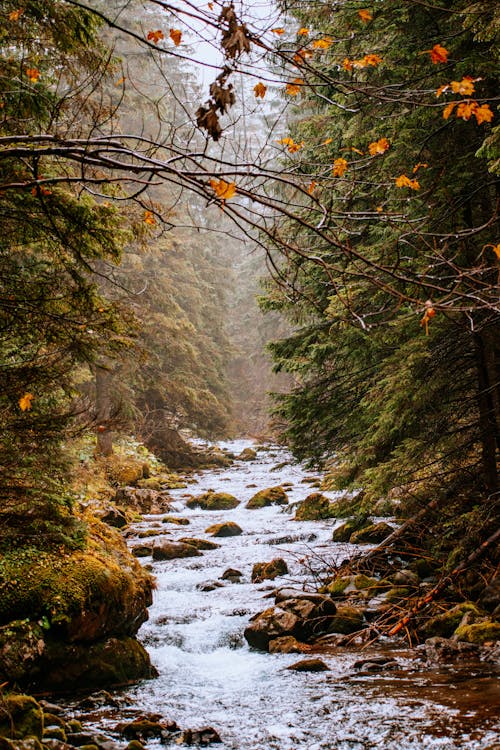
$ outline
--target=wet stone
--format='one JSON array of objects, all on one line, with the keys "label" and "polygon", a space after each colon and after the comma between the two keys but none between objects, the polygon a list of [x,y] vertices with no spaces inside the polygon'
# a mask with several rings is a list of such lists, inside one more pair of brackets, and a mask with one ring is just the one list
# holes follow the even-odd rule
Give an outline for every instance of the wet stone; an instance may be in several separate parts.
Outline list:
[{"label": "wet stone", "polygon": [[316,672],[329,671],[330,668],[328,666],[323,660],[318,658],[308,659],[302,660],[291,665],[286,668],[289,670],[299,672]]},{"label": "wet stone", "polygon": [[234,583],[239,583],[244,573],[236,569],[229,568],[224,571],[221,577],[221,580],[227,580]]}]

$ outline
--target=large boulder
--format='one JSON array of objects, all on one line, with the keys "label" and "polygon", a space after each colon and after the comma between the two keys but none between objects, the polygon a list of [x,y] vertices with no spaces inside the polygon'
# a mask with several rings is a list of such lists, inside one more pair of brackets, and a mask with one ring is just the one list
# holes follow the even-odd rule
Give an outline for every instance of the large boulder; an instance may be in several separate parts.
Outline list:
[{"label": "large boulder", "polygon": [[44,718],[42,708],[33,697],[26,695],[15,695],[8,695],[2,699],[0,707],[0,737],[12,739],[22,739],[26,737],[34,737],[41,739],[43,735],[44,723]]},{"label": "large boulder", "polygon": [[236,536],[242,534],[242,530],[236,523],[232,522],[223,522],[211,526],[206,529],[205,532],[210,534],[215,537],[223,537]]},{"label": "large boulder", "polygon": [[170,499],[169,493],[158,491],[157,489],[147,488],[123,487],[117,490],[114,500],[117,504],[121,505],[140,514],[156,514],[170,511]]},{"label": "large boulder", "polygon": [[257,456],[257,452],[253,449],[249,447],[246,448],[244,448],[238,456],[239,461],[240,460],[247,461],[252,461],[256,460]]},{"label": "large boulder", "polygon": [[250,646],[258,649],[267,651],[271,640],[289,635],[296,635],[300,628],[300,619],[291,612],[286,611],[278,607],[272,607],[253,617],[244,632],[244,636]]},{"label": "large boulder", "polygon": [[164,541],[159,545],[154,547],[152,551],[152,558],[156,561],[160,561],[197,556],[201,556],[201,553],[195,546],[181,542],[176,542]]},{"label": "large boulder", "polygon": [[209,510],[213,511],[220,510],[229,510],[238,506],[240,501],[231,494],[222,492],[212,492],[210,491],[197,497],[194,497],[188,500],[186,504],[188,508],[200,508],[204,510]]},{"label": "large boulder", "polygon": [[267,579],[272,580],[279,576],[285,575],[289,572],[287,564],[283,558],[276,558],[268,562],[255,563],[253,566],[251,577],[252,582],[257,583]]},{"label": "large boulder", "polygon": [[324,495],[318,492],[316,492],[307,496],[298,506],[295,515],[295,520],[299,521],[316,520],[331,518],[335,516],[334,507],[328,498]]},{"label": "large boulder", "polygon": [[188,538],[184,537],[179,539],[179,542],[193,546],[199,550],[212,550],[220,548],[220,545],[216,543],[209,540],[194,538]]},{"label": "large boulder", "polygon": [[288,503],[288,497],[283,487],[279,486],[273,487],[261,490],[254,495],[247,503],[245,507],[248,509],[257,509],[273,505],[284,505]]}]

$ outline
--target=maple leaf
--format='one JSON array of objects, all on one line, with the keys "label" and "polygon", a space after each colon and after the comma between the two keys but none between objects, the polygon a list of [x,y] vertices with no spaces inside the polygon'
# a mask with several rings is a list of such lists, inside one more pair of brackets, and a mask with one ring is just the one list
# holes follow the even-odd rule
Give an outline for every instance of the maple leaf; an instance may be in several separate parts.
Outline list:
[{"label": "maple leaf", "polygon": [[414,190],[420,190],[420,185],[416,179],[411,179],[403,174],[396,178],[395,179],[395,185],[399,188],[407,187]]},{"label": "maple leaf", "polygon": [[[308,194],[311,195],[312,195],[314,191],[317,184],[315,180],[312,180],[309,184],[307,190]],[[500,244],[499,247],[500,249]]]},{"label": "maple leaf", "polygon": [[285,29],[283,28],[273,28],[275,29],[271,29],[271,32],[277,35],[281,35],[285,33]]},{"label": "maple leaf", "polygon": [[304,141],[297,143],[290,137],[286,137],[277,141],[279,143],[285,145],[290,153],[295,153],[301,149],[304,145]]},{"label": "maple leaf", "polygon": [[20,17],[23,14],[24,10],[23,8],[10,12],[8,18],[12,21],[18,21]]},{"label": "maple leaf", "polygon": [[150,30],[147,35],[147,40],[152,42],[157,45],[159,41],[164,39],[164,35],[162,31],[160,30],[154,30],[156,31]]},{"label": "maple leaf", "polygon": [[416,174],[420,168],[426,168],[428,167],[428,163],[423,163],[419,162],[413,167],[412,172],[414,174]]},{"label": "maple leaf", "polygon": [[26,68],[25,72],[31,82],[34,83],[38,82],[38,80],[40,76],[40,71],[36,68]]},{"label": "maple leaf", "polygon": [[451,103],[447,104],[443,111],[443,117],[444,119],[448,119],[452,113],[458,102],[449,102]]},{"label": "maple leaf", "polygon": [[357,12],[359,17],[363,23],[367,23],[372,20],[372,15],[370,11],[366,9],[361,9]]},{"label": "maple leaf", "polygon": [[297,31],[297,35],[300,36],[307,36],[309,33],[309,29],[304,27],[302,27]]},{"label": "maple leaf", "polygon": [[344,59],[342,63],[343,68],[347,71],[351,71],[353,69],[354,65],[354,61],[353,61],[348,58],[344,58]]},{"label": "maple leaf", "polygon": [[494,252],[499,260],[500,260],[500,244],[495,245],[497,246],[492,246]]},{"label": "maple leaf", "polygon": [[348,169],[348,163],[346,159],[341,157],[334,160],[333,167],[333,177],[342,177]]},{"label": "maple leaf", "polygon": [[446,63],[448,58],[449,53],[447,49],[439,44],[435,44],[432,49],[427,51],[430,55],[431,60],[433,64]]},{"label": "maple leaf", "polygon": [[351,147],[351,151],[358,154],[362,156],[364,155],[364,152],[354,147]]},{"label": "maple leaf", "polygon": [[305,48],[301,50],[298,50],[295,54],[293,59],[296,65],[299,67],[305,62],[305,60],[312,57],[313,52],[309,49]]},{"label": "maple leaf", "polygon": [[318,40],[313,41],[311,46],[315,49],[328,49],[331,45],[333,41],[330,37],[325,37]]},{"label": "maple leaf", "polygon": [[30,193],[34,196],[39,195],[39,194],[45,196],[51,195],[51,190],[47,188],[43,185],[38,185],[34,187],[33,187]]},{"label": "maple leaf", "polygon": [[468,121],[475,113],[478,107],[478,103],[470,100],[466,100],[458,103],[456,110],[456,116],[466,121]]},{"label": "maple leaf", "polygon": [[143,220],[145,224],[152,225],[156,225],[156,220],[152,211],[146,210],[144,212],[144,216]]},{"label": "maple leaf", "polygon": [[19,406],[22,412],[29,411],[32,407],[32,402],[35,396],[27,391],[19,400]]},{"label": "maple leaf", "polygon": [[372,156],[385,153],[390,147],[389,141],[385,138],[381,138],[377,141],[371,142],[368,147],[369,152]]},{"label": "maple leaf", "polygon": [[457,93],[465,96],[469,96],[474,93],[475,89],[474,84],[475,81],[482,80],[479,78],[474,79],[469,76],[464,76],[461,81],[451,81],[450,86],[453,93]]},{"label": "maple leaf", "polygon": [[369,54],[365,55],[363,59],[362,59],[366,66],[376,66],[382,62],[383,60],[379,55],[375,54]]},{"label": "maple leaf", "polygon": [[179,46],[181,42],[182,38],[182,34],[181,30],[177,29],[170,29],[169,34],[170,39],[172,40],[175,46]]},{"label": "maple leaf", "polygon": [[494,116],[492,111],[487,103],[478,106],[474,113],[478,124],[482,124],[482,122],[491,122]]},{"label": "maple leaf", "polygon": [[267,88],[262,82],[258,82],[254,87],[254,93],[256,98],[264,98],[267,90]]},{"label": "maple leaf", "polygon": [[304,79],[300,78],[296,78],[289,82],[286,86],[286,92],[288,95],[295,96],[300,92],[301,88],[304,84]]},{"label": "maple leaf", "polygon": [[231,198],[235,195],[237,191],[236,184],[227,182],[222,179],[219,180],[213,179],[210,180],[210,185],[216,194],[219,199],[223,200],[227,200]]}]

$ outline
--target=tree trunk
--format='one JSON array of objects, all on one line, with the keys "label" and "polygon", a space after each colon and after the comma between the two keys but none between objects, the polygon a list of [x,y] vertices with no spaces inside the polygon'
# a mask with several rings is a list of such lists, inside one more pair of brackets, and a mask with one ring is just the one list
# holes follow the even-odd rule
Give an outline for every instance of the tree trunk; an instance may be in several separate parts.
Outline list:
[{"label": "tree trunk", "polygon": [[96,418],[97,422],[96,433],[97,437],[96,446],[96,455],[105,456],[110,456],[113,452],[113,444],[112,433],[110,427],[111,405],[110,391],[111,383],[111,374],[110,369],[102,364],[97,364],[95,370],[96,404]]}]

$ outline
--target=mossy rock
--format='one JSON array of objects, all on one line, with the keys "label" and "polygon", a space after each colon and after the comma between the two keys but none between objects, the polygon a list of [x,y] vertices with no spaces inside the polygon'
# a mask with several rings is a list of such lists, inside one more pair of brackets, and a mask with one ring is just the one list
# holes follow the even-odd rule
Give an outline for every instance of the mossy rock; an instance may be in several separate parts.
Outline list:
[{"label": "mossy rock", "polygon": [[362,629],[364,621],[363,612],[355,607],[347,606],[338,606],[337,609],[336,614],[329,619],[328,628],[328,632],[344,634],[350,634],[359,630]]},{"label": "mossy rock", "polygon": [[50,739],[55,739],[63,742],[67,742],[67,736],[65,731],[62,726],[52,724],[45,727],[43,733],[43,740]]},{"label": "mossy rock", "polygon": [[279,486],[273,487],[261,490],[254,495],[248,502],[245,507],[248,509],[257,509],[273,505],[283,505],[288,504],[288,497],[283,487]]},{"label": "mossy rock", "polygon": [[228,510],[233,509],[239,505],[240,501],[235,497],[229,493],[219,492],[208,492],[198,497],[191,498],[186,504],[188,508],[196,508],[198,507],[204,510],[214,511],[221,510]]},{"label": "mossy rock", "polygon": [[424,638],[428,638],[437,636],[445,638],[450,638],[460,624],[465,614],[470,612],[474,615],[479,616],[482,614],[474,604],[470,602],[463,602],[446,611],[439,613],[431,618],[421,627],[419,631]]},{"label": "mossy rock", "polygon": [[333,597],[341,597],[344,593],[347,588],[351,585],[352,581],[352,576],[342,576],[333,579],[329,583],[325,585],[320,588],[320,593],[328,594]]},{"label": "mossy rock", "polygon": [[137,487],[143,489],[149,489],[157,491],[161,491],[165,486],[167,480],[159,476],[143,478],[136,482]]},{"label": "mossy rock", "polygon": [[201,552],[193,545],[180,542],[163,541],[160,546],[155,546],[152,551],[152,558],[156,561],[162,561],[189,557],[200,556]]},{"label": "mossy rock", "polygon": [[283,558],[276,558],[269,562],[256,563],[253,566],[251,577],[252,582],[256,583],[261,582],[264,580],[273,580],[279,576],[285,575],[289,572],[287,564]]},{"label": "mossy rock", "polygon": [[352,534],[349,540],[350,544],[378,544],[384,541],[395,529],[383,521],[375,524],[371,524],[356,531]]},{"label": "mossy rock", "polygon": [[28,737],[21,739],[14,739],[10,740],[0,736],[0,750],[45,750],[45,747],[36,736]]},{"label": "mossy rock", "polygon": [[454,639],[480,645],[488,641],[495,641],[500,640],[500,623],[489,620],[483,620],[485,621],[468,624],[463,624],[458,626],[453,635]]},{"label": "mossy rock", "polygon": [[0,628],[0,682],[21,683],[26,674],[30,672],[40,660],[45,647],[44,634],[40,626],[36,623],[24,620],[20,621],[14,621]]},{"label": "mossy rock", "polygon": [[349,542],[353,533],[370,525],[370,520],[365,516],[357,516],[347,520],[333,531],[332,541],[341,543],[345,542]]},{"label": "mossy rock", "polygon": [[32,696],[22,695],[9,695],[4,698],[0,699],[0,736],[12,739],[22,739],[32,736],[42,740],[44,727],[44,717],[42,708]]},{"label": "mossy rock", "polygon": [[182,517],[178,517],[169,515],[164,517],[163,516],[162,523],[168,523],[176,525],[189,525],[190,523],[189,519]]},{"label": "mossy rock", "polygon": [[386,592],[385,597],[386,602],[396,602],[406,598],[410,596],[412,592],[410,588],[404,587],[392,587]]},{"label": "mossy rock", "polygon": [[257,452],[253,449],[249,447],[243,449],[241,453],[237,456],[239,460],[248,461],[252,461],[256,460],[257,456]]},{"label": "mossy rock", "polygon": [[366,591],[371,594],[382,590],[391,588],[392,584],[388,580],[378,579],[361,574],[354,576],[353,583],[357,590],[362,591]]},{"label": "mossy rock", "polygon": [[242,534],[242,529],[236,523],[232,522],[224,522],[210,526],[204,532],[216,537],[225,537],[236,536]]},{"label": "mossy rock", "polygon": [[196,538],[180,538],[178,541],[182,543],[190,545],[194,547],[199,550],[212,550],[220,548],[220,545],[216,543],[209,540],[200,539]]},{"label": "mossy rock", "polygon": [[298,506],[295,515],[295,520],[299,521],[318,520],[330,518],[335,516],[332,504],[326,496],[318,492],[319,493],[313,493],[306,497]]}]

